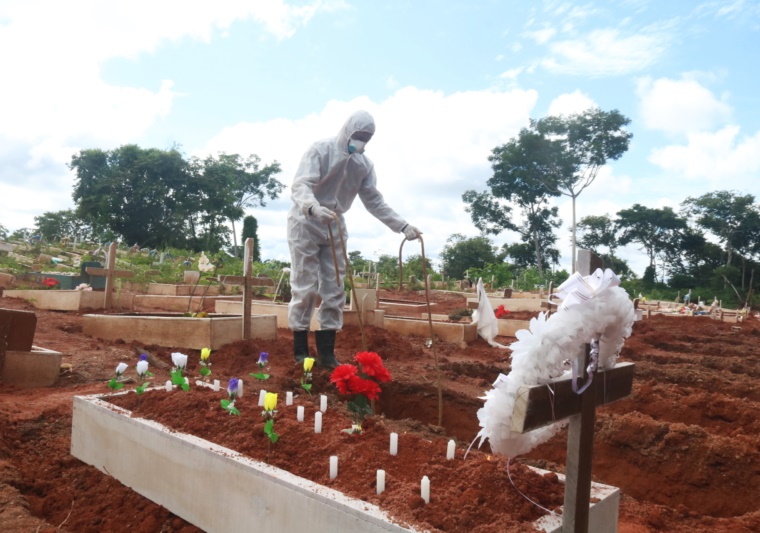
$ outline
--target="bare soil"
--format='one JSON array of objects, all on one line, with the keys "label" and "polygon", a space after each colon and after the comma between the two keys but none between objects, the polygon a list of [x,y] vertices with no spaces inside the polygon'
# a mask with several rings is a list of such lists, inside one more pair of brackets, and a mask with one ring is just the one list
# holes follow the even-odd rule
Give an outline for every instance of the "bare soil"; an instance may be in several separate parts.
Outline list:
[{"label": "bare soil", "polygon": [[[595,480],[622,488],[619,530],[623,532],[671,531],[760,532],[760,345],[760,322],[752,320],[736,325],[699,317],[654,315],[635,324],[634,333],[626,343],[620,360],[636,362],[633,397],[599,409],[597,416],[593,475]],[[7,532],[194,532],[198,529],[69,454],[73,395],[108,392],[106,384],[118,362],[129,362],[131,372],[140,352],[150,353],[156,384],[168,380],[171,351],[182,351],[190,356],[189,375],[198,373],[198,351],[98,340],[82,335],[82,314],[37,310],[21,300],[0,297],[1,308],[33,310],[39,319],[34,344],[64,353],[61,377],[55,387],[24,390],[0,383],[0,530]],[[367,348],[381,355],[394,378],[385,386],[376,410],[380,413],[366,424],[366,433],[358,438],[336,430],[322,432],[333,441],[309,440],[315,454],[353,445],[357,438],[368,447],[387,446],[387,431],[397,431],[409,449],[431,445],[442,454],[449,437],[457,440],[459,455],[479,431],[476,413],[482,405],[480,398],[500,372],[509,372],[509,350],[494,349],[481,339],[464,349],[438,341],[431,348],[423,337],[403,337],[375,328],[366,328]],[[395,509],[400,517],[439,531],[520,531],[522,526],[497,525],[491,529],[478,529],[467,521],[467,512],[487,512],[494,522],[507,513],[506,500],[519,520],[531,520],[544,513],[517,494],[516,487],[548,507],[557,508],[554,480],[533,478],[523,467],[528,464],[560,472],[564,471],[566,432],[512,463],[506,478],[506,461],[489,454],[488,447],[458,463],[451,475],[471,479],[471,489],[455,497],[458,505],[422,505],[413,488],[379,497],[365,495],[372,487],[350,487],[350,464],[341,464],[341,476],[330,482],[326,465],[312,465],[286,439],[296,424],[284,416],[276,422],[282,438],[271,450],[267,460],[306,472],[313,468],[317,481]],[[301,374],[292,362],[292,333],[280,328],[276,340],[233,343],[212,353],[214,378],[246,377],[248,386],[260,351],[270,353],[270,373],[293,391]],[[346,410],[324,372],[315,371],[314,390],[330,396],[326,427],[344,427]],[[345,363],[364,348],[359,328],[346,328],[338,336],[335,353]],[[454,467],[428,451],[429,458],[397,463],[401,470],[445,472]],[[466,307],[466,297],[433,291],[438,314]],[[442,428],[438,426],[436,357],[440,365],[444,403]],[[382,291],[381,298],[424,302],[421,293]],[[208,419],[234,425],[233,417],[217,415],[217,398],[208,404]],[[260,420],[256,399],[251,394],[240,403]],[[263,435],[237,443],[262,450]],[[148,394],[136,409],[148,412]],[[484,481],[488,475],[501,475],[501,482]],[[296,403],[314,401],[301,393]],[[513,339],[501,336],[497,341],[508,345]],[[497,493],[507,496],[504,501],[494,499]],[[192,388],[193,396],[205,393]]]}]

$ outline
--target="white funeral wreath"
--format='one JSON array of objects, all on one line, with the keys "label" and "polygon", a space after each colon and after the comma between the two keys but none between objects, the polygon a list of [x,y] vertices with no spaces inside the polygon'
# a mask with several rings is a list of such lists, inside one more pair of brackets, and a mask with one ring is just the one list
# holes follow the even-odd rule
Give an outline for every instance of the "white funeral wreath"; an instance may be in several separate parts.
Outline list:
[{"label": "white funeral wreath", "polygon": [[561,300],[557,311],[547,319],[545,312],[530,320],[529,330],[521,330],[516,333],[517,341],[511,344],[511,372],[507,375],[500,374],[490,391],[486,392],[484,406],[477,412],[481,429],[476,438],[480,438],[479,446],[488,438],[493,452],[512,457],[526,453],[553,436],[566,422],[560,422],[523,434],[511,432],[511,422],[516,394],[520,386],[545,384],[569,371],[568,364],[576,364],[585,344],[595,340],[599,342],[598,354],[589,370],[613,368],[625,338],[630,337],[634,316],[633,305],[626,291],[619,286],[620,280],[611,270],[598,270],[586,278],[575,272],[551,297]]}]

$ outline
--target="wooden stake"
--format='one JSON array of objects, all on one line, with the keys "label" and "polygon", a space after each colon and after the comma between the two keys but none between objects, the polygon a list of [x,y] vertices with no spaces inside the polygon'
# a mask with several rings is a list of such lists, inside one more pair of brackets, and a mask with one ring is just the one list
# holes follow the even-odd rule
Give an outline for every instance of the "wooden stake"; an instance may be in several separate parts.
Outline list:
[{"label": "wooden stake", "polygon": [[254,239],[250,237],[245,240],[243,275],[243,311],[242,340],[250,340],[251,336],[251,275]]}]

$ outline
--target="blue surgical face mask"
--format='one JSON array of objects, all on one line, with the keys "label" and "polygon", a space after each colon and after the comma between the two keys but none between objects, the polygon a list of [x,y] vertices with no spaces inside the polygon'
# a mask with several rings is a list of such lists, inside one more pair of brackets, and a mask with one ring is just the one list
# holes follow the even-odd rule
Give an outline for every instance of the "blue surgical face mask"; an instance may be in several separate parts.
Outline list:
[{"label": "blue surgical face mask", "polygon": [[356,139],[349,139],[348,147],[348,151],[350,154],[357,153],[363,153],[367,142],[360,141]]}]

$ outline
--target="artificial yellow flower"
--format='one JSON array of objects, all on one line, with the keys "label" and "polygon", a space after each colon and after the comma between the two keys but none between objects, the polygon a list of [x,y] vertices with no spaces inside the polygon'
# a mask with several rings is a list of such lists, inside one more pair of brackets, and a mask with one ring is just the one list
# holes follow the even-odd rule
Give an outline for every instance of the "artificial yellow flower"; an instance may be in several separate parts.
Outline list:
[{"label": "artificial yellow flower", "polygon": [[315,361],[315,359],[311,357],[306,357],[303,362],[304,371],[306,372],[310,372],[311,371]]},{"label": "artificial yellow flower", "polygon": [[211,351],[209,348],[203,348],[200,353],[200,357],[202,361],[206,361],[210,357]]},{"label": "artificial yellow flower", "polygon": [[277,403],[277,393],[271,393],[267,392],[265,396],[264,403],[264,411],[274,411],[276,407]]}]

